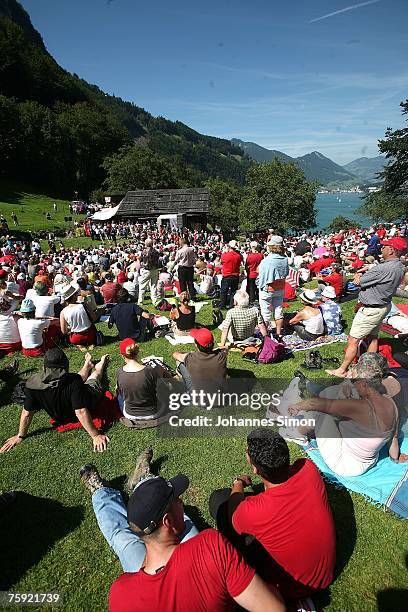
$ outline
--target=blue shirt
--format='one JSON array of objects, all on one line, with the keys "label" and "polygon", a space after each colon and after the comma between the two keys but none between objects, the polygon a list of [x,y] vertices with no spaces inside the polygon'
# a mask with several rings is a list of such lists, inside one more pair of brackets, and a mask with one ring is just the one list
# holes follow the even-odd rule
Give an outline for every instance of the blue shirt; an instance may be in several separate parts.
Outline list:
[{"label": "blue shirt", "polygon": [[262,260],[259,266],[259,275],[257,279],[257,285],[260,290],[266,290],[267,286],[275,280],[284,279],[286,278],[289,272],[288,259],[285,255],[281,255],[276,253],[271,253]]},{"label": "blue shirt", "polygon": [[328,335],[337,335],[341,334],[343,330],[340,319],[341,317],[341,310],[339,305],[335,301],[329,300],[320,305],[319,307],[322,313],[324,321],[326,325]]}]

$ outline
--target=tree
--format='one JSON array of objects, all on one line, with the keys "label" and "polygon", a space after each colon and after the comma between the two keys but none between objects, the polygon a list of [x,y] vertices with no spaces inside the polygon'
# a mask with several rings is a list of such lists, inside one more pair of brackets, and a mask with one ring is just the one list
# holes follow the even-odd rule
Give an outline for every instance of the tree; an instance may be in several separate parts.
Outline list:
[{"label": "tree", "polygon": [[374,222],[378,222],[382,221],[387,222],[391,222],[405,216],[407,212],[407,201],[402,197],[388,193],[384,188],[379,191],[364,197],[364,202],[358,210],[359,213],[371,218]]},{"label": "tree", "polygon": [[141,189],[156,189],[177,188],[178,186],[176,177],[170,162],[146,148],[134,145],[122,147],[119,152],[106,158],[103,163],[103,167],[107,173],[107,179],[103,182],[107,192],[111,191],[125,193],[130,190]]},{"label": "tree", "polygon": [[247,173],[243,199],[240,210],[240,224],[242,229],[248,231],[264,230],[272,227],[278,231],[308,229],[316,225],[316,211],[314,207],[317,185],[307,181],[303,172],[294,163],[285,163],[276,157],[269,163],[253,163]]},{"label": "tree", "polygon": [[[384,139],[379,141],[379,148],[381,152],[386,154],[386,158],[390,160],[388,164],[380,174],[384,181],[384,191],[388,194],[397,197],[403,197],[408,198],[408,127],[392,131],[391,128],[387,128]],[[401,102],[402,114],[408,116],[408,98],[405,102]]]},{"label": "tree", "polygon": [[223,230],[228,229],[237,229],[239,224],[239,213],[242,194],[242,189],[231,181],[224,181],[218,178],[210,178],[205,181],[203,186],[210,190],[210,200],[209,221],[214,226],[220,226]]},{"label": "tree", "polygon": [[360,227],[359,223],[351,220],[341,215],[338,215],[331,221],[327,228],[328,231],[334,233],[338,232],[342,230],[346,230]]}]

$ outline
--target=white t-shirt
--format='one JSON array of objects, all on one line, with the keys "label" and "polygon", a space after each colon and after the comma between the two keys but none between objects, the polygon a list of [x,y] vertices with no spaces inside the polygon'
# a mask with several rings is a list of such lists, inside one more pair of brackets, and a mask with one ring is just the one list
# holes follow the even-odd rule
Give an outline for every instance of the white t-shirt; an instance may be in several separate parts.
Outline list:
[{"label": "white t-shirt", "polygon": [[34,289],[29,289],[27,292],[26,297],[32,300],[36,308],[36,312],[35,313],[36,317],[51,316],[53,317],[55,314],[54,305],[60,302],[60,296],[56,295],[51,295],[39,296]]},{"label": "white t-shirt", "polygon": [[91,322],[82,304],[75,304],[65,307],[62,311],[64,318],[67,323],[69,327],[70,333],[80,333],[85,331],[90,328]]},{"label": "white t-shirt", "polygon": [[12,344],[20,342],[20,336],[17,324],[13,316],[8,314],[3,314],[3,312],[0,316],[0,344]]},{"label": "white t-shirt", "polygon": [[49,327],[51,321],[47,320],[28,319],[22,318],[17,323],[23,348],[30,349],[40,347],[43,343],[43,330]]}]

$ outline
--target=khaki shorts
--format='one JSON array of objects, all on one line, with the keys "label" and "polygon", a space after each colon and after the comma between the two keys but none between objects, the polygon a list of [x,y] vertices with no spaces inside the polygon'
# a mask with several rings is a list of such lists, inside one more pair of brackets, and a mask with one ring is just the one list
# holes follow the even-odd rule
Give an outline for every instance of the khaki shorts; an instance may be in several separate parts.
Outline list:
[{"label": "khaki shorts", "polygon": [[356,314],[353,320],[349,335],[356,339],[361,339],[367,336],[378,336],[379,334],[382,321],[391,309],[391,304],[380,308],[371,308],[364,306],[361,307]]}]

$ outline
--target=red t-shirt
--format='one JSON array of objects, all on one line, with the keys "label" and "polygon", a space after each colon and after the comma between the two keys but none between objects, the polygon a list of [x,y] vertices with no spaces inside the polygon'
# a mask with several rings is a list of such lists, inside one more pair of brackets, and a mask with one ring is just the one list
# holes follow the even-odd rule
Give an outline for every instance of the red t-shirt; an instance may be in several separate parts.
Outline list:
[{"label": "red t-shirt", "polygon": [[155,575],[150,575],[141,570],[135,573],[125,573],[114,582],[111,588],[109,598],[109,612],[140,612],[152,611],[169,612],[191,610],[195,612],[222,612],[234,609],[233,597],[240,595],[247,587],[253,578],[255,570],[248,565],[237,551],[220,533],[213,529],[208,529],[176,547],[165,568]]},{"label": "red t-shirt", "polygon": [[330,257],[324,257],[319,259],[308,265],[308,269],[315,274],[319,274],[323,269],[329,267],[335,260],[334,258]]},{"label": "red t-shirt", "polygon": [[386,230],[384,229],[378,229],[377,232],[376,232],[380,239],[381,240],[383,240],[386,235]]},{"label": "red t-shirt", "polygon": [[252,252],[247,255],[246,263],[246,267],[248,271],[248,278],[258,278],[258,267],[260,263],[263,259],[263,253],[252,253]]},{"label": "red t-shirt", "polygon": [[344,282],[343,281],[343,277],[340,273],[336,272],[333,272],[333,273],[324,277],[323,277],[325,282],[329,283],[334,289],[336,293],[337,298],[341,296],[343,289]]},{"label": "red t-shirt", "polygon": [[270,566],[266,568],[263,577],[279,589],[285,599],[296,599],[310,595],[316,590],[325,588],[332,582],[335,563],[336,537],[334,524],[323,480],[314,464],[308,459],[299,459],[291,466],[289,479],[282,484],[271,488],[255,496],[249,496],[239,504],[233,515],[233,526],[239,534],[253,535],[270,555]]},{"label": "red t-shirt", "polygon": [[121,270],[118,275],[117,278],[117,283],[122,285],[127,280],[127,276],[125,272],[122,270]]},{"label": "red t-shirt", "polygon": [[222,254],[221,258],[222,268],[222,275],[227,276],[234,275],[239,276],[240,271],[240,267],[242,260],[241,254],[234,250],[232,250]]},{"label": "red t-shirt", "polygon": [[120,288],[119,284],[112,282],[106,282],[100,289],[104,299],[104,304],[113,303],[117,303],[117,294]]}]

